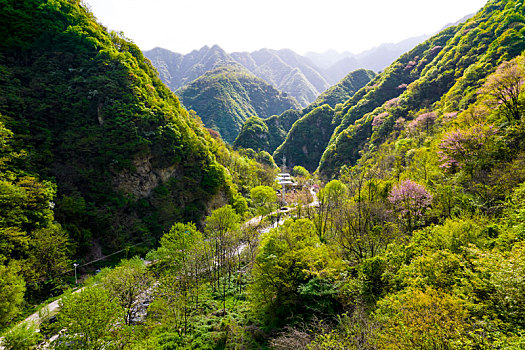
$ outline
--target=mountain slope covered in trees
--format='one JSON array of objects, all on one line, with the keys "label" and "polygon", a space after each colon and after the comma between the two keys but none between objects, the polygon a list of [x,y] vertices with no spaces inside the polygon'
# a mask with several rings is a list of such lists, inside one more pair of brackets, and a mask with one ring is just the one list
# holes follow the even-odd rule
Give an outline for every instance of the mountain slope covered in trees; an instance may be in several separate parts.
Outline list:
[{"label": "mountain slope covered in trees", "polygon": [[285,140],[287,134],[295,122],[302,117],[302,112],[297,110],[289,110],[279,115],[274,115],[264,120],[260,118],[256,117],[249,118],[243,125],[242,128],[233,145],[236,148],[241,148],[267,151],[265,152],[273,153],[278,146]]},{"label": "mountain slope covered in trees", "polygon": [[[27,285],[27,298],[37,298],[60,286],[64,272],[71,268],[71,258],[99,258],[105,252],[136,244],[142,249],[155,243],[159,236],[176,221],[191,221],[201,225],[204,213],[219,205],[238,202],[240,186],[231,184],[236,172],[227,172],[219,162],[229,152],[220,141],[213,139],[199,120],[182,108],[177,98],[158,78],[154,69],[137,46],[98,24],[93,15],[82,7],[80,1],[25,1],[4,1],[0,15],[0,126],[0,281],[6,276],[13,281],[13,288],[1,287],[2,292],[16,291],[17,301],[1,294],[15,309],[20,303],[20,293]],[[9,314],[0,320],[0,326],[14,316]],[[237,210],[243,213],[242,200]],[[228,162],[235,162],[234,157],[228,156]]]},{"label": "mountain slope covered in trees", "polygon": [[[80,292],[63,294],[55,319],[40,311],[42,323],[33,327],[18,326],[3,334],[4,347],[30,348],[41,342],[40,347],[95,349],[332,349],[521,349],[525,347],[525,99],[525,6],[521,0],[491,0],[474,18],[457,27],[447,29],[403,57],[343,105],[317,107],[293,124],[325,122],[323,115],[331,115],[334,129],[339,124],[352,144],[345,150],[356,152],[354,161],[342,161],[332,173],[338,178],[327,182],[299,167],[292,169],[298,186],[282,196],[290,210],[275,212],[281,203],[272,187],[277,171],[238,154],[200,129],[197,118],[182,119],[195,122],[194,134],[204,133],[195,150],[224,164],[225,182],[248,199],[235,198],[229,206],[224,196],[215,196],[213,208],[201,224],[175,222],[144,258],[124,259],[113,268],[106,268],[84,284]],[[85,216],[72,199],[58,203],[63,182],[48,176],[37,165],[53,164],[56,133],[42,132],[43,122],[66,121],[54,98],[55,87],[64,96],[60,78],[42,86],[22,73],[42,65],[49,72],[48,59],[31,61],[36,46],[19,37],[2,47],[2,74],[11,74],[2,82],[7,98],[0,101],[3,116],[0,125],[0,250],[0,325],[13,324],[25,289],[43,283],[41,276],[53,276],[53,268],[70,265],[67,249],[71,230],[53,221],[59,204],[70,216],[63,223]],[[22,7],[13,1],[6,13],[25,19],[35,10],[41,19],[76,12],[77,25],[90,16],[75,2],[51,0],[43,5]],[[101,116],[96,109],[84,117],[97,125],[108,123],[113,116],[106,110]],[[120,76],[133,81],[131,94],[141,91],[137,76],[126,71]],[[172,100],[159,99],[151,108],[177,106],[172,94]],[[271,164],[268,152],[241,151]],[[49,54],[61,56],[50,75],[55,78],[64,57],[57,50]],[[284,129],[300,116],[294,112],[282,120]],[[106,202],[106,207],[117,212],[130,203],[119,201],[117,206]],[[22,33],[27,21],[8,19]],[[8,107],[23,103],[18,120]],[[254,117],[249,121],[255,130],[267,124]],[[141,99],[124,107],[143,107],[147,99]],[[91,132],[78,140],[82,146],[93,136]],[[190,182],[196,171],[176,180]],[[28,30],[42,30],[51,23],[47,22]],[[201,191],[198,183],[189,183],[192,191]],[[25,36],[43,44],[45,37]],[[238,215],[248,209],[255,219]],[[153,190],[165,195],[170,189],[162,187]],[[37,93],[41,104],[27,97]],[[98,65],[89,60],[82,69]],[[123,49],[127,42],[113,38]],[[102,79],[114,76],[107,69]],[[87,38],[78,32],[72,39]],[[0,32],[7,32],[2,18]],[[310,195],[318,188],[316,202]],[[72,123],[84,118],[80,112]],[[82,156],[92,150],[84,146]],[[29,121],[21,127],[15,121]],[[175,204],[165,212],[178,210]]]},{"label": "mountain slope covered in trees", "polygon": [[327,103],[312,110],[295,122],[287,135],[285,140],[274,152],[273,156],[275,160],[286,159],[286,165],[292,168],[297,165],[302,166],[311,172],[315,171],[321,157],[336,126],[334,118],[336,112]]},{"label": "mountain slope covered in trees", "polygon": [[243,52],[227,53],[215,44],[212,48],[205,46],[199,50],[195,50],[188,54],[183,55],[159,48],[144,52],[145,56],[149,58],[158,70],[163,81],[174,91],[188,84],[208,71],[224,66],[229,66],[236,62],[246,68],[252,73],[278,89],[292,96],[304,107],[315,100],[317,96],[329,87],[330,83],[324,75],[323,71],[313,64],[309,59],[299,55],[290,50],[278,50],[262,49],[251,53]]},{"label": "mountain slope covered in trees", "polygon": [[[336,105],[341,104],[353,95],[375,77],[375,72],[360,69],[350,73],[338,83],[319,96],[312,104],[300,111],[288,111],[279,116],[274,116],[265,120],[253,119],[246,122],[234,144],[235,147],[261,149],[274,154],[276,161],[280,162],[286,156],[286,164],[291,167],[301,165],[311,171],[315,170],[335,128],[338,124],[338,120],[334,119]],[[333,108],[317,108],[326,104]],[[299,119],[303,120],[295,124]]]},{"label": "mountain slope covered in trees", "polygon": [[475,91],[479,88],[488,74],[493,71],[498,64],[519,54],[525,47],[523,35],[520,4],[512,6],[508,3],[490,2],[485,9],[463,24],[446,29],[401,57],[347,103],[342,115],[342,121],[336,130],[320,164],[320,172],[328,176],[332,175],[344,164],[354,164],[360,156],[359,152],[369,149],[385,140],[386,136],[393,132],[399,117],[409,121],[416,117],[417,111],[426,109],[448,111],[460,110],[465,108],[476,99]]},{"label": "mountain slope covered in trees", "polygon": [[240,65],[225,66],[209,71],[197,79],[177,91],[183,104],[186,108],[195,110],[207,127],[218,131],[224,140],[231,143],[235,140],[245,120],[252,116],[264,118],[281,113],[286,110],[300,108],[299,104],[292,98],[282,93],[263,80],[256,77]]}]

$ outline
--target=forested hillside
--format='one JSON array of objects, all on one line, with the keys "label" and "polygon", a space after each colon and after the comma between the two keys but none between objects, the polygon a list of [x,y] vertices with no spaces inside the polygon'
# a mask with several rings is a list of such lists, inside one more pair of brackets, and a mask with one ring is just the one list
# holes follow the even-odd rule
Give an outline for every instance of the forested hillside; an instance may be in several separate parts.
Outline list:
[{"label": "forested hillside", "polygon": [[[359,69],[348,74],[338,83],[319,96],[312,104],[300,111],[288,111],[279,116],[274,116],[266,120],[256,119],[251,119],[246,122],[234,143],[234,147],[251,148],[258,150],[264,150],[274,154],[275,159],[280,163],[285,155],[287,166],[292,168],[296,165],[300,165],[311,171],[315,170],[333,132],[339,121],[335,119],[335,108],[341,109],[342,105],[336,106],[344,102],[375,77],[375,72]],[[333,108],[324,108],[325,104]]]},{"label": "forested hillside", "polygon": [[354,164],[361,156],[360,152],[374,149],[395,131],[396,122],[401,118],[409,122],[425,111],[434,111],[439,114],[464,110],[477,98],[476,92],[488,75],[502,62],[510,59],[521,53],[525,46],[523,34],[522,9],[520,3],[491,1],[483,10],[467,22],[445,30],[401,57],[368,85],[347,102],[341,115],[342,121],[336,130],[320,164],[320,172],[326,176],[333,176],[343,164]]},{"label": "forested hillside", "polygon": [[27,1],[3,1],[0,13],[0,204],[0,273],[1,325],[8,321],[20,303],[26,289],[26,298],[34,300],[53,291],[60,291],[63,273],[71,269],[71,258],[80,260],[100,258],[104,253],[140,244],[136,249],[147,249],[176,221],[191,221],[201,226],[205,212],[230,202],[242,215],[247,202],[235,190],[248,191],[258,176],[241,181],[234,170],[226,171],[222,164],[235,164],[237,157],[218,140],[213,139],[198,118],[184,110],[175,96],[158,78],[154,69],[135,45],[98,24],[91,13],[85,10],[78,1]]},{"label": "forested hillside", "polygon": [[[473,19],[445,30],[404,55],[342,104],[317,106],[264,119],[249,117],[235,143],[257,145],[235,152],[220,140],[218,133],[203,128],[199,117],[184,110],[133,44],[99,26],[78,1],[61,0],[9,2],[0,13],[0,50],[0,328],[5,329],[1,343],[6,349],[302,349],[425,350],[448,349],[489,349],[516,350],[525,348],[525,58],[525,6],[523,0],[490,0]],[[37,300],[62,293],[72,282],[71,259],[96,245],[119,246],[155,238],[155,242],[93,275],[79,269],[81,289],[61,295],[57,310],[40,309],[34,325],[19,324],[17,318]],[[277,197],[277,168],[265,147],[272,148],[286,131],[290,130],[275,155],[309,167],[294,166],[291,186]],[[329,143],[317,171],[310,175],[324,147],[321,143]],[[301,147],[302,153],[286,153]]]},{"label": "forested hillside", "polygon": [[285,140],[275,151],[273,155],[275,159],[286,159],[286,165],[292,168],[297,165],[302,166],[311,172],[316,170],[318,163],[335,128],[335,111],[327,103],[314,109],[299,119],[291,128]]},{"label": "forested hillside", "polygon": [[310,105],[308,106],[309,110],[327,103],[334,109],[338,103],[343,103],[353,96],[358,91],[374,78],[376,75],[372,70],[358,69],[350,72],[336,84],[325,91]]},{"label": "forested hillside", "polygon": [[290,109],[299,109],[300,107],[296,100],[279,91],[263,80],[256,77],[240,65],[236,64],[228,66],[224,66],[207,72],[197,79],[180,89],[176,91],[185,107],[196,111],[206,126],[219,132],[225,142],[233,143],[246,119],[252,116],[257,116],[261,118],[266,118]]},{"label": "forested hillside", "polygon": [[240,148],[266,151],[271,154],[285,140],[286,136],[294,123],[302,117],[303,111],[295,110],[289,110],[279,115],[274,115],[264,120],[257,117],[252,117],[245,121],[233,145],[236,149]]}]

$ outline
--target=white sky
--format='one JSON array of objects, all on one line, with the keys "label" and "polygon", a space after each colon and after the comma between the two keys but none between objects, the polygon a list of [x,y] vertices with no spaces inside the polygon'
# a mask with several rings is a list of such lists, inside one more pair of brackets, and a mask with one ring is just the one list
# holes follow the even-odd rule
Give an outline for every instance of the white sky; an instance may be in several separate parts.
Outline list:
[{"label": "white sky", "polygon": [[262,1],[246,0],[85,0],[99,21],[111,30],[121,31],[144,51],[158,46],[180,53],[187,53],[194,49],[217,44],[228,52],[241,51],[252,51],[264,48],[278,49],[289,48],[301,54],[311,51],[323,52],[329,49],[357,53],[383,43],[397,42],[407,38],[436,32],[448,23],[455,22],[467,14],[474,13],[483,7],[487,0],[266,0]]}]

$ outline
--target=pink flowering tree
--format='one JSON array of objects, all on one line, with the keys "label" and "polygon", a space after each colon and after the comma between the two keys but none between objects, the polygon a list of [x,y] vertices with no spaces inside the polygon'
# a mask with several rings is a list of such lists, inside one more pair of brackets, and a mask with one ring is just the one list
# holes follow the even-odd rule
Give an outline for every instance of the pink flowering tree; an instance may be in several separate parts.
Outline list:
[{"label": "pink flowering tree", "polygon": [[488,77],[480,92],[486,95],[487,99],[487,104],[492,107],[501,107],[509,122],[520,120],[525,108],[522,94],[525,90],[525,59],[522,57],[517,57],[510,61],[504,62],[497,68],[496,72]]},{"label": "pink flowering tree", "polygon": [[389,113],[388,112],[384,112],[380,114],[376,116],[375,116],[372,122],[372,126],[374,127],[378,127],[382,125],[389,115]]},{"label": "pink flowering tree", "polygon": [[427,132],[427,133],[434,124],[437,117],[437,114],[434,112],[427,112],[429,113],[425,113],[421,114],[415,119],[409,123],[407,127],[409,131],[409,132],[413,133],[417,130],[423,130]]},{"label": "pink flowering tree", "polygon": [[453,130],[445,134],[439,145],[440,150],[438,154],[441,163],[440,167],[451,172],[454,172],[464,168],[471,172],[477,163],[486,158],[486,154],[492,140],[492,137],[496,132],[493,126],[476,125],[466,130],[459,129]]},{"label": "pink flowering tree", "polygon": [[422,221],[425,212],[432,202],[432,195],[426,190],[424,186],[408,179],[402,181],[393,188],[388,196],[388,200],[393,207],[394,213],[397,215],[400,222],[408,232],[412,232],[415,227]]}]

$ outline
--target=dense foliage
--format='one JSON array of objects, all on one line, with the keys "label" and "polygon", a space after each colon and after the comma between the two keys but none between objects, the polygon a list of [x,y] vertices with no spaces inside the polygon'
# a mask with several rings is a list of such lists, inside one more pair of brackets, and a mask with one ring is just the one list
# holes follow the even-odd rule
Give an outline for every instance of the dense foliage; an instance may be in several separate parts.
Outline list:
[{"label": "dense foliage", "polygon": [[335,108],[337,104],[346,102],[349,99],[359,90],[371,81],[376,75],[372,70],[358,69],[347,74],[343,79],[320,95],[312,104],[309,108],[320,106],[327,104],[334,108]]},{"label": "dense foliage", "polygon": [[235,140],[244,122],[251,116],[257,116],[265,118],[275,114],[279,114],[288,109],[299,108],[297,102],[292,98],[282,93],[261,79],[255,76],[238,64],[218,68],[208,72],[177,91],[185,107],[196,111],[206,126],[219,132],[224,140],[231,143]]},{"label": "dense foliage", "polygon": [[[368,83],[376,75],[371,71],[361,69],[350,73],[337,84],[320,95],[316,101],[301,111],[288,110],[279,116],[273,116],[265,120],[255,119],[250,119],[246,121],[234,144],[235,147],[249,148],[265,150],[273,154],[280,165],[284,155],[287,160],[286,165],[292,167],[297,164],[307,167],[311,171],[315,170],[333,132],[336,125],[335,112],[332,108],[341,108],[340,104],[344,102],[357,91]],[[328,104],[331,108],[327,108],[323,104]]]},{"label": "dense foliage", "polygon": [[336,126],[334,122],[335,112],[329,105],[325,104],[312,110],[296,122],[294,124],[290,130],[285,140],[275,151],[273,155],[276,160],[286,159],[286,165],[292,167],[296,165],[300,165],[313,172],[316,168]]},{"label": "dense foliage", "polygon": [[[296,198],[316,191],[316,201],[297,199],[288,203],[296,208],[274,212],[276,196],[273,188],[276,171],[267,152],[248,149],[235,152],[217,139],[204,135],[211,155],[228,169],[225,179],[236,190],[230,199],[216,195],[214,208],[200,225],[177,221],[160,239],[158,246],[146,255],[147,262],[137,258],[122,260],[114,269],[104,269],[81,291],[63,296],[54,324],[50,319],[40,325],[41,334],[57,336],[49,341],[53,347],[121,349],[221,349],[244,348],[306,349],[522,349],[525,345],[525,166],[525,51],[511,53],[510,47],[524,45],[506,38],[506,29],[496,35],[498,58],[493,68],[484,61],[490,51],[481,50],[467,59],[488,69],[464,74],[460,64],[453,84],[438,85],[447,90],[446,96],[415,98],[434,85],[426,82],[435,68],[431,64],[399,100],[390,101],[363,117],[369,132],[355,162],[347,162],[338,168],[338,179],[290,191]],[[2,220],[0,282],[2,298],[0,322],[10,322],[31,279],[20,271],[22,264],[51,250],[57,263],[38,266],[52,276],[54,266],[68,259],[67,252],[45,239],[60,242],[69,231],[53,222],[54,181],[34,177],[18,160],[31,156],[31,150],[16,149],[17,133],[0,123],[0,132],[6,139],[0,143],[2,174],[2,210],[8,213]],[[491,1],[470,23],[461,45],[476,43],[469,35],[491,24],[523,32],[523,1]],[[22,325],[8,333],[5,344],[23,343],[26,348],[40,339],[31,337],[32,330]],[[313,184],[307,169],[294,167],[297,184]],[[455,52],[455,27],[436,36],[449,35],[450,41],[440,52]],[[264,214],[243,223],[243,212]],[[46,251],[37,251],[34,240],[42,241]],[[253,158],[268,158],[267,167],[259,164]],[[455,73],[454,67],[450,73],[434,76],[439,80]],[[377,81],[390,81],[387,73]],[[433,62],[443,59],[439,52]],[[334,111],[327,105],[318,108]]]},{"label": "dense foliage", "polygon": [[250,148],[256,150],[262,150],[272,154],[279,145],[281,145],[289,131],[295,122],[302,117],[303,112],[298,110],[289,110],[279,115],[274,115],[264,120],[257,117],[250,118],[243,124],[242,128],[233,145],[236,148]]},{"label": "dense foliage", "polygon": [[[66,277],[71,274],[73,257],[85,262],[102,257],[109,252],[136,245],[139,250],[149,247],[176,221],[192,221],[202,226],[205,212],[230,202],[241,215],[247,210],[247,202],[236,190],[248,193],[251,187],[273,183],[273,162],[268,154],[259,157],[269,164],[261,167],[251,158],[232,151],[205,129],[197,116],[184,110],[175,96],[158,78],[155,70],[137,47],[117,33],[109,32],[95,21],[94,16],[76,0],[28,1],[4,1],[0,3],[0,110],[0,278],[2,300],[9,303],[1,310],[0,327],[10,321],[26,304],[22,301],[34,301],[61,291]],[[252,171],[251,179],[243,179],[240,175]]]},{"label": "dense foliage", "polygon": [[[347,102],[341,114],[341,123],[337,128],[327,149],[320,163],[319,169],[324,176],[334,176],[343,164],[349,163],[355,164],[363,152],[374,149],[390,134],[395,132],[396,122],[403,120],[409,121],[415,118],[426,109],[453,112],[464,110],[477,98],[476,93],[490,73],[503,62],[511,59],[525,50],[523,4],[518,1],[490,1],[483,10],[463,24],[446,29],[401,57],[368,85]],[[373,125],[374,120],[383,113],[384,124]]]}]

